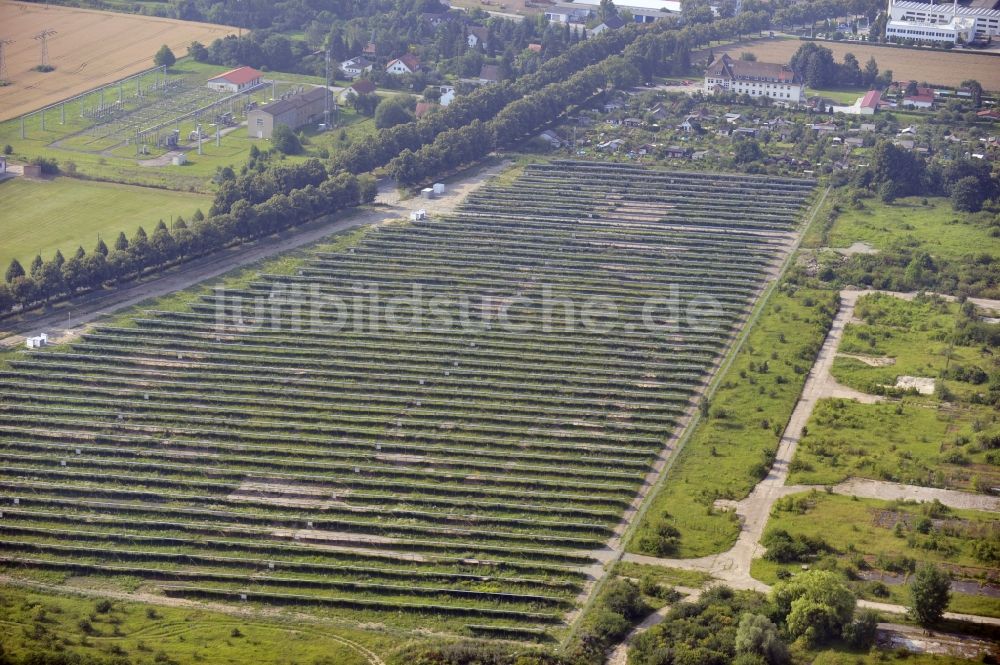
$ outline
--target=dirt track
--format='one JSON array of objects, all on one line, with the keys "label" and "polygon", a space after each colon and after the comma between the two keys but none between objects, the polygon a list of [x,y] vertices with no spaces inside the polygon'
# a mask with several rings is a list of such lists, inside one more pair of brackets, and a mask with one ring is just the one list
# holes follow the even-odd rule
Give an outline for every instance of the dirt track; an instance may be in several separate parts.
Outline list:
[{"label": "dirt track", "polygon": [[[4,48],[10,86],[0,87],[0,122],[153,67],[153,55],[165,43],[179,57],[186,55],[188,45],[193,41],[207,43],[237,32],[234,27],[161,18],[6,0],[0,0],[0,38],[13,39],[14,43]],[[44,29],[52,29],[57,32],[48,39],[49,61],[56,68],[54,72],[40,73],[31,70],[40,62],[40,44],[32,37]]]}]

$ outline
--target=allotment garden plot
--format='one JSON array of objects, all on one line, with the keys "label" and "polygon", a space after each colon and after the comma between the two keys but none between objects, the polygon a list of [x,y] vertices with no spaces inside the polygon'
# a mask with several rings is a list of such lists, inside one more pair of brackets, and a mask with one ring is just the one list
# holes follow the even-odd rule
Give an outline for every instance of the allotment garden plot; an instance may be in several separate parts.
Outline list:
[{"label": "allotment garden plot", "polygon": [[719,174],[672,173],[627,166],[563,162],[531,167],[513,184],[481,188],[451,216],[375,229],[347,252],[318,253],[292,275],[262,274],[243,288],[214,291],[185,312],[148,311],[127,325],[97,327],[74,344],[14,358],[0,375],[0,557],[11,571],[41,569],[66,575],[140,578],[142,589],[171,596],[306,607],[317,613],[482,635],[540,639],[558,635],[589,580],[587,574],[737,325],[791,244],[811,182]]}]

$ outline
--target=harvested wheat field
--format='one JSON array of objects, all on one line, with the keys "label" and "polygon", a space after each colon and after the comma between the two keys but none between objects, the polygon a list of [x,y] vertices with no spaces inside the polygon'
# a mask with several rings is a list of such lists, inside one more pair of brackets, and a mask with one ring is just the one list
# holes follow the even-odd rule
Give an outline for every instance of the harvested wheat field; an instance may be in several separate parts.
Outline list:
[{"label": "harvested wheat field", "polygon": [[[919,50],[873,45],[855,42],[835,42],[823,41],[821,45],[832,50],[837,61],[842,61],[844,54],[849,52],[855,55],[863,67],[869,58],[874,56],[881,70],[892,70],[895,80],[914,80],[939,85],[956,87],[965,79],[977,79],[986,90],[1000,91],[1000,56],[960,51],[941,51]],[[713,49],[715,56],[727,51],[733,58],[745,51],[753,52],[760,61],[787,63],[803,42],[797,39],[761,39]]]},{"label": "harvested wheat field", "polygon": [[[0,120],[8,119],[152,67],[154,53],[166,43],[179,57],[185,55],[187,47],[193,40],[206,43],[236,32],[236,28],[218,25],[84,9],[0,0],[0,38],[15,41],[5,48],[7,75],[12,84],[0,88]],[[45,29],[56,30],[48,39],[49,63],[57,69],[43,74],[32,69],[40,63],[40,43],[32,37]]]}]

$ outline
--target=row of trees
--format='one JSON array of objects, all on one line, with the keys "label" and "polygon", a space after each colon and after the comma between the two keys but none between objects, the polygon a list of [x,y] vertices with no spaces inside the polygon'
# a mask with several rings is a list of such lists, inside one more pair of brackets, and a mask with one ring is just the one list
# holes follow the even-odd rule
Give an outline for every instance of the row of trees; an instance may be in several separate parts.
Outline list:
[{"label": "row of trees", "polygon": [[309,184],[285,194],[277,194],[260,203],[238,200],[228,211],[215,213],[206,218],[198,210],[190,223],[179,217],[169,229],[162,219],[150,237],[141,226],[130,240],[122,231],[111,248],[101,239],[89,255],[81,246],[68,261],[59,251],[47,262],[37,255],[27,271],[16,259],[11,262],[0,285],[0,316],[16,307],[28,308],[159,270],[167,266],[212,252],[231,244],[269,235],[324,214],[329,214],[374,200],[377,190],[375,179],[340,173],[315,185]]},{"label": "row of trees", "polygon": [[802,45],[791,58],[790,66],[805,82],[809,87],[822,89],[834,86],[856,87],[860,86],[873,87],[885,87],[893,81],[891,69],[881,73],[874,57],[869,58],[863,69],[854,54],[845,53],[842,64],[836,63],[831,49],[812,42],[807,42]]},{"label": "row of trees", "polygon": [[950,196],[955,210],[967,212],[978,212],[987,201],[1000,197],[1000,175],[993,173],[989,161],[974,159],[960,159],[943,164],[939,162],[927,162],[921,155],[883,140],[876,145],[871,165],[855,173],[853,182],[856,186],[877,192],[883,201],[891,202],[900,197],[920,195],[927,196]]}]

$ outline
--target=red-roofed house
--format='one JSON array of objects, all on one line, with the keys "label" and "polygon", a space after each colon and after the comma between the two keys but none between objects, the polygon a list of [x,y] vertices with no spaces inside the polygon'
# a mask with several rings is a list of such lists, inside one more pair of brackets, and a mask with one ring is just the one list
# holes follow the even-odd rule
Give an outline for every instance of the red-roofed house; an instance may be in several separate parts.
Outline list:
[{"label": "red-roofed house", "polygon": [[389,62],[386,68],[386,73],[397,75],[410,74],[414,73],[420,69],[420,62],[418,58],[411,54],[406,54]]},{"label": "red-roofed house", "polygon": [[881,92],[877,90],[870,90],[861,100],[859,113],[862,115],[871,115],[875,113],[880,103],[881,97]]},{"label": "red-roofed house", "polygon": [[235,93],[254,88],[261,83],[262,73],[252,67],[244,66],[229,71],[212,78],[208,80],[207,85],[210,89],[226,92]]},{"label": "red-roofed house", "polygon": [[925,88],[931,92],[925,93],[918,92],[918,94],[904,96],[902,103],[903,106],[911,106],[915,108],[929,108],[933,107],[934,97],[933,91]]},{"label": "red-roofed house", "polygon": [[529,43],[527,47],[528,50],[534,53],[541,53],[543,48],[541,44],[535,43]]},{"label": "red-roofed house", "polygon": [[439,107],[439,105],[432,102],[421,101],[417,103],[415,109],[415,117],[419,119],[421,118],[434,109]]},{"label": "red-roofed house", "polygon": [[366,79],[362,79],[354,82],[349,88],[359,95],[368,94],[373,94],[376,90],[376,85],[371,81]]}]

